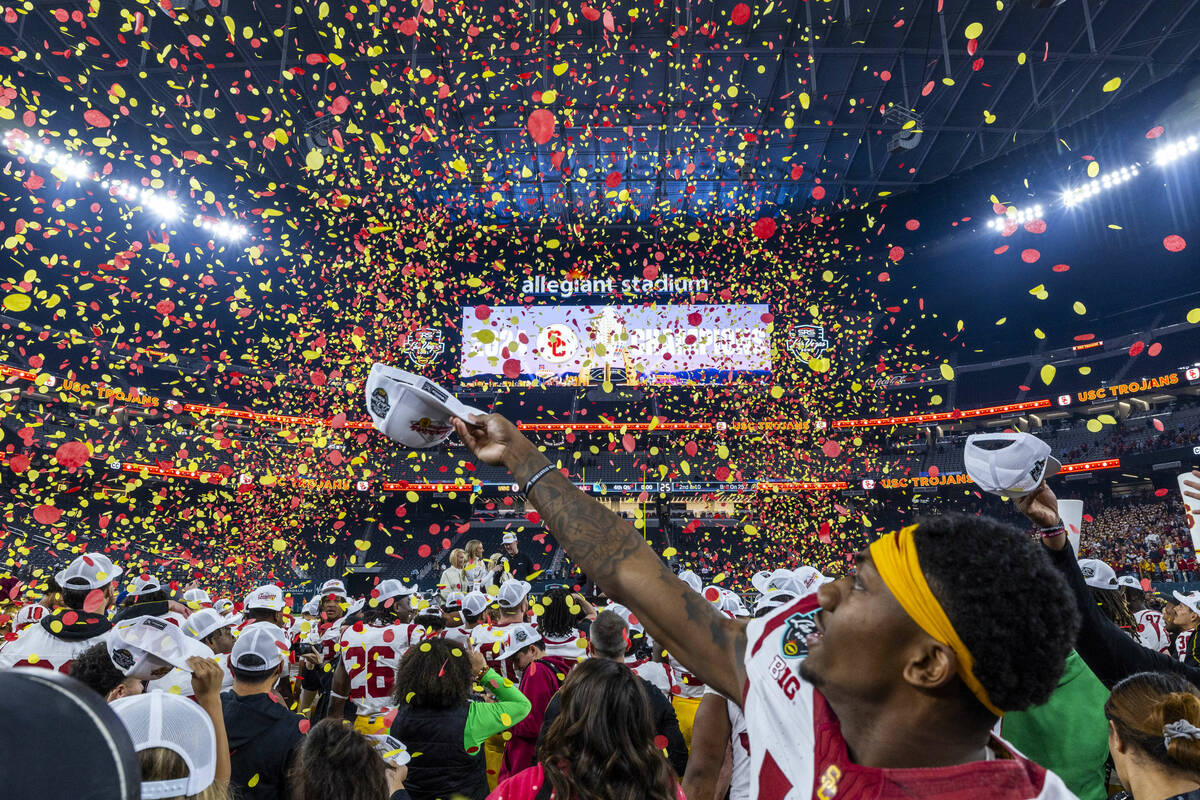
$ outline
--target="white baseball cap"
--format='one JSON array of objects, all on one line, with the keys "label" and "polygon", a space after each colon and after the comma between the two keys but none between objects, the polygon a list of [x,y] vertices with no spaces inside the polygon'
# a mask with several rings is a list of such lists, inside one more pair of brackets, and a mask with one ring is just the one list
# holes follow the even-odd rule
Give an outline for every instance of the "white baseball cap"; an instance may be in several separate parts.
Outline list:
[{"label": "white baseball cap", "polygon": [[315,616],[320,613],[319,600],[320,602],[320,596],[315,596],[304,603],[301,613]]},{"label": "white baseball cap", "polygon": [[1173,595],[1177,601],[1186,606],[1195,613],[1200,615],[1200,591],[1192,591],[1186,594],[1183,594],[1177,591],[1173,591]]},{"label": "white baseball cap", "polygon": [[1050,455],[1051,449],[1049,445],[1030,433],[1008,433],[974,434],[968,437],[964,451],[965,468],[969,476],[982,490],[993,494],[1020,497],[1035,492],[1041,485],[1045,477],[1056,474],[1061,468],[1061,463]]},{"label": "white baseball cap", "polygon": [[128,595],[134,597],[161,591],[162,587],[158,580],[153,575],[139,575],[133,579],[129,588]]},{"label": "white baseball cap", "polygon": [[189,607],[194,609],[201,606],[212,604],[211,596],[205,590],[198,588],[194,588],[188,590],[183,593],[183,600]]},{"label": "white baseball cap", "polygon": [[86,553],[77,557],[64,569],[56,573],[55,580],[60,588],[74,590],[89,590],[102,588],[116,579],[122,574],[123,570],[117,566],[106,556],[100,553]]},{"label": "white baseball cap", "polygon": [[1144,591],[1140,581],[1136,576],[1128,575],[1118,576],[1117,581],[1118,585],[1135,589],[1139,591]]},{"label": "white baseball cap", "polygon": [[442,605],[442,608],[449,611],[458,611],[462,609],[465,598],[464,594],[460,592],[452,592],[447,595]]},{"label": "white baseball cap", "polygon": [[329,579],[320,588],[318,592],[319,596],[324,596],[332,594],[346,599],[348,595],[344,582],[339,579]]},{"label": "white baseball cap", "polygon": [[496,660],[503,661],[513,656],[516,652],[533,643],[542,641],[542,637],[532,625],[525,623],[517,623],[504,628],[505,635],[501,641],[500,647],[501,651]]},{"label": "white baseball cap", "polygon": [[16,614],[12,623],[12,630],[15,632],[19,631],[26,626],[40,621],[47,611],[46,607],[40,604],[34,603],[22,606]]},{"label": "white baseball cap", "polygon": [[395,766],[403,766],[411,761],[411,756],[404,743],[387,734],[377,734],[366,736],[372,743],[375,749],[385,761]]},{"label": "white baseball cap", "polygon": [[518,539],[516,534],[512,532],[507,532],[503,534],[502,540],[502,544],[514,544],[518,543]]},{"label": "white baseball cap", "polygon": [[511,579],[502,584],[498,592],[497,599],[501,607],[511,609],[518,607],[530,592],[531,584],[525,581],[515,579]]},{"label": "white baseball cap", "polygon": [[179,627],[159,617],[145,616],[121,622],[113,627],[106,640],[107,649],[112,662],[125,676],[145,680],[161,677],[173,667],[190,672],[187,659],[194,656],[211,658],[213,654],[209,648],[194,639],[189,639]]},{"label": "white baseball cap", "polygon": [[374,427],[390,439],[407,447],[421,449],[433,447],[446,440],[453,430],[449,421],[451,416],[469,419],[471,415],[482,414],[478,409],[466,406],[441,386],[412,373],[380,363],[375,363],[371,368],[366,384],[365,395],[367,407]]},{"label": "white baseball cap", "polygon": [[763,616],[768,612],[783,606],[797,599],[797,595],[782,590],[760,595],[755,601],[753,612],[755,617]]},{"label": "white baseball cap", "polygon": [[225,615],[232,611],[235,605],[232,600],[225,598],[220,598],[213,603],[213,608],[217,610],[220,614]]},{"label": "white baseball cap", "polygon": [[370,593],[370,603],[373,607],[379,605],[391,605],[386,602],[401,597],[410,597],[416,593],[416,586],[407,586],[397,579],[387,579],[380,582]]},{"label": "white baseball cap", "polygon": [[1099,559],[1080,559],[1078,563],[1081,571],[1088,586],[1101,589],[1116,589],[1118,585],[1116,574],[1112,567]]},{"label": "white baseball cap", "polygon": [[768,583],[775,572],[768,570],[760,570],[750,577],[750,582],[754,589],[761,594],[766,594]]},{"label": "white baseball cap", "polygon": [[716,585],[710,585],[704,589],[703,596],[724,613],[733,617],[748,616],[749,612],[740,598],[736,593]]},{"label": "white baseball cap", "polygon": [[828,577],[813,567],[807,565],[803,565],[793,571],[793,575],[800,585],[802,590],[801,595],[806,595],[816,591],[821,585],[832,582],[836,579]]},{"label": "white baseball cap", "polygon": [[289,650],[288,637],[279,627],[269,623],[259,622],[246,627],[237,638],[229,656],[229,665],[251,672],[264,672],[274,669],[283,659],[283,654]]},{"label": "white baseball cap", "polygon": [[678,573],[677,577],[688,585],[695,592],[700,593],[703,588],[703,584],[702,580],[696,573],[691,570],[683,570]]},{"label": "white baseball cap", "polygon": [[145,800],[156,800],[160,798],[188,797],[200,794],[214,782],[216,765],[216,736],[212,722],[201,706],[185,697],[166,692],[154,691],[130,697],[119,698],[108,705],[125,725],[137,752],[160,747],[170,750],[181,757],[187,767],[188,777],[158,781],[144,781],[141,786],[141,797]]},{"label": "white baseball cap", "polygon": [[222,628],[230,626],[230,622],[218,612],[210,608],[205,608],[192,613],[185,621],[182,626],[184,634],[196,640],[201,640]]},{"label": "white baseball cap", "polygon": [[630,609],[623,605],[618,603],[611,603],[604,609],[613,612],[619,615],[624,620],[631,631],[644,632],[644,626],[637,617]]},{"label": "white baseball cap", "polygon": [[477,616],[483,613],[492,602],[491,598],[486,594],[480,591],[473,591],[466,594],[462,602],[462,610],[471,615]]},{"label": "white baseball cap", "polygon": [[245,609],[264,609],[274,611],[281,611],[285,606],[283,590],[274,584],[265,584],[255,589],[246,596],[244,604]]}]

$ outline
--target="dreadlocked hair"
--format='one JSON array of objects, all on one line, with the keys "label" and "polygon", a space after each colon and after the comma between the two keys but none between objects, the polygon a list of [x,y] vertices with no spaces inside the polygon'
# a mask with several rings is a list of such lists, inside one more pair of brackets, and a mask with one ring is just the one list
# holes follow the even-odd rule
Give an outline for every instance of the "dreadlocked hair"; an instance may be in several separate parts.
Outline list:
[{"label": "dreadlocked hair", "polygon": [[1093,598],[1100,609],[1102,614],[1134,639],[1138,639],[1137,630],[1137,624],[1130,610],[1126,598],[1119,589],[1106,589],[1094,587],[1089,587]]},{"label": "dreadlocked hair", "polygon": [[584,617],[581,606],[570,599],[574,593],[568,586],[554,586],[547,590],[541,601],[542,611],[538,618],[538,627],[544,635],[559,638],[569,635]]},{"label": "dreadlocked hair", "polygon": [[398,665],[392,698],[397,705],[417,708],[444,709],[462,706],[468,701],[472,688],[472,671],[468,654],[458,643],[435,637],[409,648],[401,658]]},{"label": "dreadlocked hair", "polygon": [[[913,537],[921,569],[934,595],[974,660],[974,674],[995,706],[1006,711],[1018,711],[1046,702],[1057,686],[1079,629],[1079,614],[1065,581],[1038,544],[1015,528],[988,517],[952,513],[921,519]],[[963,696],[981,716],[991,716],[963,684]]]}]

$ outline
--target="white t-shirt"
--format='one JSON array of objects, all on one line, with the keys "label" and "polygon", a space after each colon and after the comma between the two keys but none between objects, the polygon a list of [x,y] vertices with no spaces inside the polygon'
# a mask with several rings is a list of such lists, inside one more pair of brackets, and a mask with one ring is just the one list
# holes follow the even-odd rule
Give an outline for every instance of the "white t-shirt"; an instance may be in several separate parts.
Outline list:
[{"label": "white t-shirt", "polygon": [[573,629],[569,634],[563,637],[552,637],[543,633],[543,642],[547,655],[552,655],[574,660],[586,657],[588,642],[586,635],[577,629]]},{"label": "white t-shirt", "polygon": [[1165,654],[1169,649],[1169,639],[1164,627],[1162,613],[1149,609],[1145,609],[1134,613],[1134,618],[1137,624],[1137,631],[1140,643],[1145,647]]},{"label": "white t-shirt", "polygon": [[991,800],[1060,800],[1074,797],[1057,776],[1028,760],[998,737],[991,737],[991,749],[1008,757],[941,768],[911,769],[884,769],[859,766],[850,760],[838,719],[820,693],[799,675],[799,666],[808,652],[804,637],[814,629],[817,597],[811,594],[749,624],[745,662],[747,677],[743,707],[750,744],[750,796],[759,800],[806,800],[834,798],[871,798],[875,800],[974,800],[985,797]]},{"label": "white t-shirt", "polygon": [[340,651],[350,684],[349,698],[356,704],[359,716],[371,716],[386,712],[392,706],[391,697],[399,660],[410,645],[410,626],[401,622],[377,626],[358,622],[342,631],[340,643]]},{"label": "white t-shirt", "polygon": [[669,699],[671,695],[671,683],[666,666],[662,663],[649,660],[639,661],[627,656],[625,663],[632,671],[658,688]]}]

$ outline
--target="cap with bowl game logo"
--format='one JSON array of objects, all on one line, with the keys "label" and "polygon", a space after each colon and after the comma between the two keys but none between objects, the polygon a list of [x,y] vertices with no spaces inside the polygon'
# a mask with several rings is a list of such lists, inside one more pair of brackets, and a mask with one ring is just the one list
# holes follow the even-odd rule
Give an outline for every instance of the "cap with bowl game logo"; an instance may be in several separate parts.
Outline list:
[{"label": "cap with bowl game logo", "polygon": [[1137,577],[1130,575],[1122,575],[1117,578],[1117,582],[1119,586],[1128,587],[1140,591],[1144,591],[1140,581]]},{"label": "cap with bowl game logo", "polygon": [[502,544],[518,544],[518,539],[516,534],[512,532],[506,532],[502,538]]},{"label": "cap with bowl game logo", "polygon": [[131,597],[138,597],[160,591],[162,588],[160,582],[152,575],[145,574],[134,577],[129,587],[128,594]]},{"label": "cap with bowl game logo", "polygon": [[1045,478],[1058,473],[1061,468],[1061,463],[1050,455],[1051,449],[1049,445],[1031,434],[1017,432],[1011,433],[975,434],[968,437],[964,451],[964,462],[966,471],[975,484],[982,490],[993,494],[1019,498],[1039,490]]},{"label": "cap with bowl game logo", "polygon": [[172,667],[191,672],[186,659],[194,656],[212,658],[213,652],[198,641],[187,636],[178,626],[158,617],[146,616],[118,623],[109,633],[106,644],[112,662],[125,676],[145,680],[155,679],[164,676]]},{"label": "cap with bowl game logo", "polygon": [[339,579],[329,579],[320,588],[318,592],[319,596],[334,595],[346,599],[348,595],[344,582]]},{"label": "cap with bowl game logo", "polygon": [[198,609],[204,607],[211,606],[212,602],[210,595],[205,590],[198,588],[189,589],[183,593],[183,602],[192,609]]},{"label": "cap with bowl game logo", "polygon": [[372,365],[366,384],[366,403],[374,427],[392,440],[407,447],[421,449],[433,447],[446,440],[453,430],[449,419],[454,416],[466,419],[484,412],[461,403],[453,394],[437,384],[419,376],[381,363]]},{"label": "cap with bowl game logo", "polygon": [[285,606],[284,595],[281,588],[273,584],[265,584],[255,589],[246,596],[243,608],[250,609],[263,609],[273,611],[282,611]]},{"label": "cap with bowl game logo", "polygon": [[510,658],[522,649],[534,643],[542,641],[542,637],[534,627],[527,623],[518,623],[504,628],[505,634],[500,646],[501,651],[496,660],[504,661]]},{"label": "cap with bowl game logo", "polygon": [[1106,563],[1098,559],[1080,559],[1078,563],[1086,583],[1089,587],[1103,589],[1114,589],[1118,588],[1117,576],[1113,568]]}]

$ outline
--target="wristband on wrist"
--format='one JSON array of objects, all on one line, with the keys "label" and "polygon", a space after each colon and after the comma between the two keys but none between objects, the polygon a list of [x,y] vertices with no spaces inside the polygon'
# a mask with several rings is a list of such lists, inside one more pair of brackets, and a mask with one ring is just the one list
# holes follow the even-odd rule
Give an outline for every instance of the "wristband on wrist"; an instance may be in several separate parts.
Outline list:
[{"label": "wristband on wrist", "polygon": [[536,472],[529,480],[526,484],[523,490],[523,495],[528,496],[534,485],[555,468],[552,464],[548,464]]},{"label": "wristband on wrist", "polygon": [[1067,533],[1066,528],[1063,522],[1059,522],[1049,527],[1036,527],[1033,533],[1033,537],[1037,539],[1042,539],[1051,538],[1058,535]]}]

